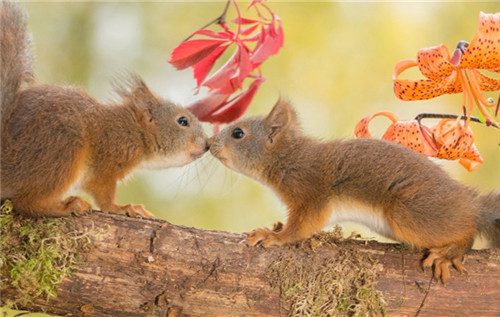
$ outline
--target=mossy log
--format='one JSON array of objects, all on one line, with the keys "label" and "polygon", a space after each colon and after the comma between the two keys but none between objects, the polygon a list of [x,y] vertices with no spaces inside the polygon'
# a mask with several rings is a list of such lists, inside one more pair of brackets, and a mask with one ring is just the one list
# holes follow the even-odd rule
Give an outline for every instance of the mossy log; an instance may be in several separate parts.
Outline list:
[{"label": "mossy log", "polygon": [[[361,254],[376,273],[376,289],[382,292],[386,304],[385,309],[389,316],[500,316],[500,253],[496,250],[471,251],[467,257],[466,266],[469,273],[461,275],[454,271],[450,280],[444,285],[436,281],[431,282],[431,271],[423,272],[419,266],[422,254],[416,251],[408,250],[396,244],[384,244],[371,241],[366,242],[352,239],[332,242],[319,237],[293,246],[265,248],[261,247],[249,247],[242,243],[244,236],[240,234],[196,229],[173,225],[161,220],[137,219],[95,212],[87,216],[75,218],[81,231],[91,228],[107,229],[107,233],[96,239],[94,247],[86,254],[84,262],[69,278],[65,278],[59,286],[56,297],[47,302],[44,298],[37,299],[23,308],[33,311],[43,311],[53,314],[79,316],[289,316],[290,303],[283,296],[283,290],[270,280],[269,268],[282,259],[284,254],[292,254],[306,264],[319,256],[323,259],[336,259]],[[2,287],[2,303],[16,298],[17,294],[7,282]],[[299,288],[308,288],[306,281]]]}]

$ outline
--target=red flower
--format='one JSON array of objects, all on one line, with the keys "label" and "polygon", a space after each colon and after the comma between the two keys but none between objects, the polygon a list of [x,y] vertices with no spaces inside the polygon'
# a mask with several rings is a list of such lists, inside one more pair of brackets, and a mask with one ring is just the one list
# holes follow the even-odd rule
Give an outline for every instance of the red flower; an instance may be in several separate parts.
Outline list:
[{"label": "red flower", "polygon": [[[169,62],[180,70],[191,66],[198,86],[203,86],[209,88],[209,94],[188,107],[200,120],[215,123],[226,123],[236,120],[245,112],[263,80],[259,66],[268,58],[278,52],[283,45],[283,31],[280,19],[260,0],[253,0],[248,8],[255,8],[259,19],[255,20],[242,17],[235,0],[231,0],[238,13],[238,18],[230,21],[238,26],[236,31],[231,31],[224,22],[218,23],[224,32],[216,32],[205,29],[194,32],[191,36],[198,35],[210,37],[207,39],[194,39],[183,42],[173,51]],[[214,64],[229,47],[235,47],[235,51],[225,64],[209,76]],[[253,82],[243,91],[233,98],[228,98],[238,90],[242,90],[244,80],[249,77],[255,78]],[[259,8],[265,9],[271,18],[264,17]],[[249,44],[253,45],[252,49]]]}]

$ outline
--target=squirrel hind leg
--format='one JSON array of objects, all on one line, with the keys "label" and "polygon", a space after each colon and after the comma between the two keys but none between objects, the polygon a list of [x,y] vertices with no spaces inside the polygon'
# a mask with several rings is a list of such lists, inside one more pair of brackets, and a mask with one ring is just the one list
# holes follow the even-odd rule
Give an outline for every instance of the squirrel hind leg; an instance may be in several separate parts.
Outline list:
[{"label": "squirrel hind leg", "polygon": [[71,196],[62,201],[57,197],[52,197],[39,200],[28,200],[14,201],[14,205],[15,209],[23,214],[31,216],[41,216],[58,217],[69,216],[73,214],[78,215],[83,215],[87,213],[92,209],[90,204],[78,197],[74,196]]},{"label": "squirrel hind leg", "polygon": [[452,266],[460,273],[467,272],[465,268],[462,263],[464,258],[464,254],[467,248],[462,246],[454,245],[448,245],[448,246],[437,248],[433,248],[429,249],[428,255],[423,259],[422,264],[423,268],[433,267],[434,278],[439,279],[444,283],[448,280],[450,276],[450,272],[449,267]]}]

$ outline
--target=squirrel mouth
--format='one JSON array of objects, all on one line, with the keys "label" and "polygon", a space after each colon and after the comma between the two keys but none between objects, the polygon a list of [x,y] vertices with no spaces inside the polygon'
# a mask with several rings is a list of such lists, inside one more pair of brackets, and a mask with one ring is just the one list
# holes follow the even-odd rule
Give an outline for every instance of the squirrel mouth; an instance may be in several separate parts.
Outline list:
[{"label": "squirrel mouth", "polygon": [[191,153],[190,156],[193,160],[195,160],[200,158],[207,152],[203,151],[201,152]]}]

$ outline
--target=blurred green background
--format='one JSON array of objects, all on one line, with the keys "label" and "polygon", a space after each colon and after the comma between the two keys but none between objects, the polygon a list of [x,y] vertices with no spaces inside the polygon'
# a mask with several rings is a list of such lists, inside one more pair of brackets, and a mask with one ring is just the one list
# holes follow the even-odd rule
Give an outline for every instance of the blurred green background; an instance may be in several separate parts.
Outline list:
[{"label": "blurred green background", "polygon": [[[391,75],[395,63],[403,59],[413,59],[419,49],[445,43],[452,51],[459,40],[471,40],[476,31],[479,11],[497,12],[500,8],[496,2],[429,2],[409,3],[387,2],[300,2],[268,1],[269,5],[283,21],[285,40],[282,50],[262,65],[263,76],[267,79],[256,96],[247,115],[266,114],[281,94],[294,103],[307,133],[325,139],[353,137],[354,126],[364,116],[377,111],[392,111],[405,120],[423,112],[457,113],[461,107],[462,95],[446,95],[429,101],[405,102],[399,100],[393,95]],[[195,85],[191,70],[177,71],[167,63],[171,51],[190,34],[219,15],[224,7],[225,1],[175,2],[33,2],[23,3],[30,16],[30,26],[34,39],[39,82],[83,86],[97,99],[104,102],[114,100],[110,80],[128,70],[138,73],[158,95],[186,105],[200,97],[193,94]],[[118,201],[122,203],[142,203],[158,217],[176,224],[201,228],[241,232],[285,220],[285,208],[269,189],[224,167],[209,154],[190,166],[162,171],[139,171],[119,186]],[[468,172],[456,162],[436,161],[456,178],[484,192],[500,187],[500,131],[474,124],[476,142],[485,162],[476,172]],[[390,122],[385,119],[375,119],[371,126],[372,134],[380,136]],[[352,226],[345,231],[358,230],[368,237],[375,237],[374,233]],[[405,78],[420,78],[417,71],[406,71]],[[486,94],[497,100],[499,92]],[[240,2],[244,13],[248,2]],[[212,134],[212,126],[206,125],[207,133]],[[233,9],[227,17],[235,17]]]},{"label": "blurred green background", "polygon": [[[457,113],[461,107],[462,95],[446,95],[429,101],[405,102],[399,100],[393,95],[391,75],[395,63],[402,59],[413,59],[419,49],[445,43],[452,51],[459,40],[471,40],[476,31],[479,11],[498,12],[498,3],[459,2],[415,3],[283,2],[268,1],[269,5],[283,21],[285,40],[283,49],[261,66],[266,79],[246,115],[266,114],[280,95],[286,96],[294,103],[307,133],[325,139],[353,137],[354,126],[364,116],[377,111],[392,111],[401,118],[409,119],[422,112]],[[114,97],[110,82],[118,74],[131,70],[141,75],[153,91],[182,105],[188,104],[200,97],[193,94],[195,85],[191,70],[176,71],[167,61],[172,50],[190,34],[219,15],[226,2],[182,2],[146,2],[142,3],[94,2],[32,2],[23,4],[30,16],[30,28],[35,39],[36,68],[40,82],[83,86],[100,101],[109,101]],[[118,199],[121,203],[142,203],[158,217],[177,224],[201,228],[242,232],[286,218],[284,207],[269,189],[224,167],[209,154],[199,161],[186,167],[160,171],[139,171],[119,186]],[[485,162],[476,172],[468,172],[455,161],[437,161],[456,178],[484,192],[500,187],[500,135],[499,130],[473,125],[476,142]],[[390,122],[382,118],[372,121],[371,130],[374,135],[381,135]],[[418,72],[407,71],[404,78],[419,78]],[[241,2],[241,7],[245,13],[248,2]],[[498,92],[487,95],[498,99]],[[236,17],[232,9],[227,18]],[[207,124],[207,133],[212,134],[212,128]]]}]

